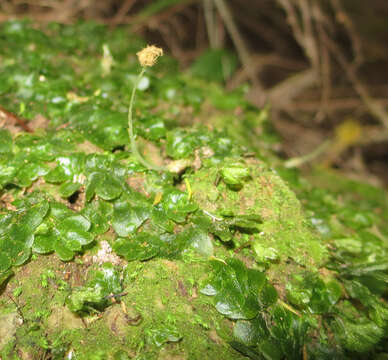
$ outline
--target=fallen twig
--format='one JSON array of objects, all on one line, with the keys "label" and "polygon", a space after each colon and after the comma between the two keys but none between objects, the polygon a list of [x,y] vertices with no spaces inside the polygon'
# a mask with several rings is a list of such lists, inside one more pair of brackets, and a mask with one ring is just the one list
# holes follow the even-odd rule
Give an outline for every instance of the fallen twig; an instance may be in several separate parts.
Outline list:
[{"label": "fallen twig", "polygon": [[350,63],[345,57],[340,50],[336,44],[324,34],[325,42],[332,54],[334,56],[345,72],[345,73],[362,100],[369,109],[372,114],[384,125],[384,127],[388,128],[388,114],[385,110],[381,103],[377,101],[371,96],[367,88],[357,76]]},{"label": "fallen twig", "polygon": [[19,117],[0,106],[0,125],[4,126],[8,122],[12,122],[15,126],[15,124],[21,127],[24,131],[32,133],[34,131],[27,125],[27,121],[24,119]]},{"label": "fallen twig", "polygon": [[263,97],[264,93],[264,88],[257,77],[256,78],[255,72],[252,66],[250,54],[242,37],[234,21],[230,10],[224,0],[214,0],[217,9],[230,35],[235,46],[244,68],[250,79],[253,85]]},{"label": "fallen twig", "polygon": [[[330,98],[325,106],[327,107],[329,111],[339,111],[355,109],[361,105],[366,106],[359,97],[353,97],[351,98]],[[286,105],[285,110],[293,112],[296,111],[315,111],[320,106],[321,100],[300,100],[291,102]],[[383,107],[388,108],[388,98],[375,98],[375,101],[379,102]]]}]

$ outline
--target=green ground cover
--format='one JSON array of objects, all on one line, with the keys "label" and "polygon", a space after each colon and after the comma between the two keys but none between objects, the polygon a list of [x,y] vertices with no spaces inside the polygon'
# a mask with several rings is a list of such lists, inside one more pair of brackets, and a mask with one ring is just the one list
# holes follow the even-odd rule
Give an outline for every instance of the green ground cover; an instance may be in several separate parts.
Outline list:
[{"label": "green ground cover", "polygon": [[244,87],[227,94],[220,84],[204,79],[224,53],[208,54],[193,67],[193,74],[179,72],[175,61],[165,55],[139,82],[133,116],[137,145],[147,161],[169,168],[160,172],[146,168],[130,150],[127,115],[131,91],[140,69],[135,55],[145,44],[123,28],[112,31],[90,22],[69,26],[50,24],[42,30],[27,21],[3,23],[0,27],[0,105],[26,120],[33,132],[24,132],[0,118],[0,282],[0,359],[257,359],[387,359],[387,306],[385,301],[387,278],[388,207],[386,192],[318,168],[306,179],[295,171],[286,169],[271,149],[277,140],[268,120],[268,109],[258,109],[244,101]]}]

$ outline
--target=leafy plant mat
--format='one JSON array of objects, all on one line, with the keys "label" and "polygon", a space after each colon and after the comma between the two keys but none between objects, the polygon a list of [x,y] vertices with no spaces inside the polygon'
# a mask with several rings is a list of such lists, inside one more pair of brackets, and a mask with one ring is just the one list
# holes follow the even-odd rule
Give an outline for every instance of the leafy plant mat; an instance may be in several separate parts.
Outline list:
[{"label": "leafy plant mat", "polygon": [[[134,55],[144,44],[121,28],[111,32],[102,26],[91,23],[64,26],[53,24],[42,30],[27,21],[3,23],[0,28],[0,104],[18,117],[27,119],[26,125],[32,132],[22,132],[7,114],[2,112],[0,135],[0,355],[5,359],[33,358],[122,359],[200,359],[229,359],[372,358],[385,358],[388,311],[386,304],[388,216],[387,197],[383,190],[358,183],[320,169],[307,180],[294,171],[286,170],[271,150],[276,138],[269,125],[267,109],[257,109],[244,100],[244,88],[226,94],[216,82],[208,84],[188,74],[179,74],[175,61],[166,57],[139,82],[134,128],[141,152],[153,162],[165,163],[172,172],[158,172],[146,169],[131,155],[127,130],[127,112],[130,91],[139,69]],[[195,64],[194,73],[206,73],[207,62],[205,58]]]}]

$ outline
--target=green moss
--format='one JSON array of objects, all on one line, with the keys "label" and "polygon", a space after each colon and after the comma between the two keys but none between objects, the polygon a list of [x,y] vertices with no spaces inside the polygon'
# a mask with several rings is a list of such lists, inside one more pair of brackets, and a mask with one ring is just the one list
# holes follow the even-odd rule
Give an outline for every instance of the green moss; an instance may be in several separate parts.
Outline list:
[{"label": "green moss", "polygon": [[268,168],[264,162],[256,161],[249,162],[250,179],[246,180],[241,190],[235,191],[222,182],[216,183],[220,170],[216,168],[200,170],[189,177],[194,198],[202,208],[219,217],[225,215],[259,215],[262,219],[262,223],[258,226],[260,230],[252,235],[253,249],[257,250],[254,255],[259,261],[267,260],[263,253],[269,249],[275,249],[276,255],[274,260],[284,263],[287,259],[291,258],[297,263],[312,269],[320,267],[327,256],[325,248],[317,234],[313,232],[307,222],[300,204],[297,198],[278,175]]},{"label": "green moss", "polygon": [[[111,357],[121,349],[130,355],[138,354],[146,358],[170,355],[193,359],[221,357],[231,359],[243,358],[227,344],[231,323],[223,318],[207,300],[199,295],[199,281],[205,277],[208,268],[206,262],[194,263],[174,262],[162,259],[144,263],[132,262],[125,268],[123,285],[124,295],[121,299],[123,304],[113,303],[100,317],[94,316],[81,319],[64,308],[64,300],[70,295],[69,288],[60,290],[58,286],[71,268],[71,278],[67,280],[68,286],[75,282],[85,282],[84,276],[87,266],[63,265],[54,256],[44,256],[24,266],[8,284],[7,291],[12,291],[16,285],[23,287],[23,291],[17,299],[23,319],[23,324],[18,325],[16,338],[11,341],[13,348],[5,346],[0,354],[11,357],[20,350],[32,357],[47,351],[73,350],[78,359],[90,359],[99,354],[104,358]],[[180,336],[173,342],[167,337],[168,343],[158,343],[157,339],[163,339],[160,334],[164,334],[172,329]],[[52,271],[47,285],[41,281],[47,277],[48,268]],[[9,313],[13,314],[15,310],[9,309]]]},{"label": "green moss", "polygon": [[[388,218],[387,198],[385,191],[320,170],[307,181],[294,170],[284,169],[272,149],[276,136],[270,126],[268,108],[257,109],[244,100],[244,87],[227,94],[221,86],[178,73],[176,62],[165,56],[141,81],[137,93],[134,133],[145,157],[155,164],[167,164],[174,173],[149,170],[132,154],[126,127],[127,110],[138,69],[135,54],[143,44],[124,28],[111,31],[100,25],[88,23],[67,26],[52,24],[41,30],[27,21],[13,21],[0,24],[0,105],[26,119],[34,133],[25,133],[8,124],[0,132],[0,292],[1,316],[11,316],[9,336],[1,345],[0,354],[4,359],[76,357],[80,359],[169,359],[262,358],[301,358],[304,351],[312,358],[349,358],[382,356],[388,317],[386,302]],[[93,282],[92,269],[99,275],[104,268],[115,269],[114,283],[105,278]],[[202,74],[206,73],[206,56],[200,64]],[[107,260],[115,265],[102,265]]]}]

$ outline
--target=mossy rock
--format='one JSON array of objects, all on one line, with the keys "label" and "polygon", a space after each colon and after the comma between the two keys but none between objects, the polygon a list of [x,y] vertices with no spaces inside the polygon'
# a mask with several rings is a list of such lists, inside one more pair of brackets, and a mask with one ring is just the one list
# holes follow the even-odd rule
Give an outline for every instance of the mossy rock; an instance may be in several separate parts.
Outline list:
[{"label": "mossy rock", "polygon": [[67,26],[52,24],[42,30],[27,21],[12,21],[0,25],[0,105],[26,120],[31,133],[23,132],[9,116],[0,134],[0,334],[7,332],[0,342],[0,356],[5,359],[66,358],[89,359],[219,359],[343,358],[384,357],[388,313],[385,301],[387,274],[387,200],[385,191],[340,178],[330,190],[313,185],[314,179],[333,176],[323,169],[309,182],[295,172],[283,168],[273,149],[276,134],[271,130],[267,109],[257,109],[244,100],[244,88],[228,94],[216,83],[208,84],[187,74],[179,74],[175,61],[165,56],[156,67],[147,71],[136,96],[134,128],[140,150],[149,161],[173,170],[159,172],[147,169],[131,154],[127,130],[127,112],[131,90],[139,69],[134,55],[144,42],[133,37],[126,28],[109,31],[104,26],[88,23]]},{"label": "mossy rock", "polygon": [[[253,248],[261,248],[256,253],[257,260],[267,261],[272,260],[283,263],[288,259],[292,259],[299,265],[314,269],[322,265],[326,256],[326,249],[306,219],[300,203],[295,194],[285,183],[276,172],[270,169],[266,163],[262,161],[249,159],[246,165],[250,175],[238,192],[226,184],[221,180],[216,186],[216,181],[223,168],[228,167],[228,160],[221,164],[219,168],[203,169],[196,172],[189,177],[195,201],[199,204],[202,209],[206,209],[217,216],[227,215],[226,217],[239,215],[250,216],[257,216],[261,219],[256,231],[252,235]],[[277,249],[273,259],[264,257],[261,253],[269,253],[268,248]]]},{"label": "mossy rock", "polygon": [[[1,330],[6,327],[9,331],[5,339],[8,345],[2,343],[2,356],[12,359],[16,354],[24,353],[33,359],[49,353],[62,358],[72,350],[79,359],[114,358],[120,353],[130,358],[136,355],[146,359],[157,358],[200,359],[205,353],[209,359],[218,357],[236,359],[243,358],[226,343],[233,323],[226,319],[199,294],[198,281],[206,275],[207,264],[198,262],[190,264],[162,259],[140,263],[132,262],[126,267],[123,283],[125,294],[119,301],[112,302],[105,312],[82,317],[70,311],[64,304],[65,300],[69,293],[69,286],[83,285],[91,264],[62,263],[56,256],[50,255],[35,260],[18,269],[2,296]],[[21,315],[14,309],[15,305],[5,301],[10,295],[20,307]],[[14,297],[15,289],[22,289],[21,293]]]}]

